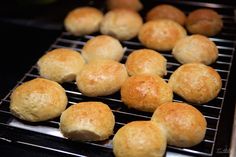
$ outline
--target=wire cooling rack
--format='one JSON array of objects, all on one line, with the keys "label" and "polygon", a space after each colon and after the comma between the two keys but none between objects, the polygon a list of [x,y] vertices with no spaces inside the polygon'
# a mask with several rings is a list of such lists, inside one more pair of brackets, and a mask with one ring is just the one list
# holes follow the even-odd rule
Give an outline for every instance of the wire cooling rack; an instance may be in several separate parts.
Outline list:
[{"label": "wire cooling rack", "polygon": [[[0,106],[0,128],[3,128],[9,131],[0,134],[0,140],[21,144],[66,154],[74,156],[113,156],[112,149],[112,136],[107,140],[100,142],[75,142],[69,141],[62,136],[58,129],[59,127],[59,120],[58,118],[45,122],[33,124],[24,122],[13,117],[9,111],[10,95],[12,91],[10,91],[2,100]],[[215,42],[219,50],[219,57],[216,62],[212,66],[221,76],[223,85],[219,95],[213,100],[200,106],[194,106],[202,112],[207,121],[207,129],[205,138],[199,145],[189,148],[181,148],[172,146],[168,146],[167,149],[166,156],[173,156],[177,154],[196,156],[213,156],[216,139],[219,128],[219,123],[224,105],[228,82],[232,67],[235,50],[236,25],[234,21],[234,15],[228,13],[229,11],[222,10],[220,11],[224,21],[224,27],[221,33],[215,37],[209,38]],[[130,109],[128,109],[121,101],[119,92],[105,97],[99,97],[91,98],[83,95],[77,88],[75,82],[70,83],[63,83],[62,85],[65,89],[69,101],[68,106],[83,101],[101,101],[109,105],[116,118],[114,133],[121,127],[127,123],[136,120],[149,120],[153,114]],[[90,39],[100,34],[87,35],[80,37],[76,37],[67,32],[62,32],[61,34],[50,47],[49,50],[57,48],[71,48],[80,51],[85,43]],[[181,65],[173,58],[170,52],[160,52],[167,60],[167,71],[168,73],[164,78],[167,82],[171,74]],[[136,39],[128,41],[123,41],[122,44],[126,50],[125,54],[121,62],[125,63],[128,55],[134,50],[140,49],[145,47]],[[17,83],[16,87],[25,82],[35,78],[40,77],[38,71],[36,64],[30,68],[30,69]],[[174,94],[174,101],[181,102],[185,100]],[[178,4],[183,7],[189,3]],[[199,7],[192,3],[191,7]],[[216,6],[212,5],[217,9],[221,9]],[[190,10],[186,10],[187,13]],[[80,149],[77,149],[78,145]]]}]

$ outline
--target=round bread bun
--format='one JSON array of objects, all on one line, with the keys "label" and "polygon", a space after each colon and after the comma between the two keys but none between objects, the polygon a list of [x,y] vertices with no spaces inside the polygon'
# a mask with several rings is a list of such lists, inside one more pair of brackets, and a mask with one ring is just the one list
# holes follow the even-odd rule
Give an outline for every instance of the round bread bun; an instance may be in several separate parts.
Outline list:
[{"label": "round bread bun", "polygon": [[157,123],[150,121],[134,121],[127,124],[118,130],[113,139],[113,151],[116,157],[162,157],[165,153],[167,143],[166,136],[164,130],[161,125],[158,125]]},{"label": "round bread bun", "polygon": [[141,4],[140,0],[107,0],[106,3],[108,9],[111,10],[117,8],[128,8],[136,11],[140,11],[143,7],[142,2]]},{"label": "round bread bun", "polygon": [[160,106],[162,104],[167,102],[171,102],[173,99],[173,94],[172,90],[166,82],[160,77],[156,75],[153,75],[143,74],[141,75],[135,75],[128,78],[123,84],[121,88],[121,99],[124,103],[126,105],[130,108],[134,108],[141,111],[152,112],[154,112],[156,108]]},{"label": "round bread bun", "polygon": [[123,56],[125,51],[122,46],[120,42],[116,39],[110,36],[106,35],[99,35],[87,41],[82,50],[82,55],[85,59],[88,62],[92,60],[99,59],[111,59],[116,61],[120,61],[121,60]]},{"label": "round bread bun", "polygon": [[127,71],[124,65],[118,62],[111,60],[106,59],[108,60],[96,60],[92,61],[85,65],[81,71],[77,76],[76,81],[78,88],[84,95],[92,97],[100,96],[104,96],[112,94],[118,91],[123,83],[127,78],[128,76]]},{"label": "round bread bun", "polygon": [[147,21],[161,19],[169,19],[174,21],[180,24],[180,25],[184,25],[186,20],[186,14],[185,16],[184,12],[172,5],[164,4],[160,4],[162,5],[158,5],[153,8],[147,13],[146,18]]},{"label": "round bread bun", "polygon": [[194,146],[198,144],[203,140],[205,136],[207,123],[205,118],[202,114],[202,113],[192,106],[185,103],[182,103],[170,102],[160,106],[160,107],[155,110],[151,119],[152,121],[162,125],[166,132],[167,136],[167,143],[174,146],[181,147],[190,147]]},{"label": "round bread bun", "polygon": [[217,96],[221,89],[222,85],[221,77],[220,76],[212,67],[199,63],[188,63],[181,66],[176,70],[174,72],[170,77],[168,84],[171,86],[174,92],[183,98],[187,101],[196,104],[201,104],[206,103],[212,100]]},{"label": "round bread bun", "polygon": [[167,51],[172,50],[176,43],[176,42],[185,37],[186,37],[187,34],[185,29],[179,24],[178,23],[171,20],[165,19],[161,19],[159,20],[155,20],[146,22],[140,29],[138,37],[141,43],[148,48],[154,49],[158,51]]},{"label": "round bread bun", "polygon": [[84,66],[85,62],[80,53],[71,49],[65,48],[59,48],[48,52],[39,59],[37,63],[40,76],[45,77],[43,78],[49,79],[55,81],[59,83],[74,81],[77,74],[78,73],[79,73],[83,66]]},{"label": "round bread bun", "polygon": [[149,49],[140,49],[132,52],[128,57],[125,64],[129,75],[147,74],[153,74],[162,77],[167,74],[166,63],[167,65],[167,60],[159,53],[153,50]]},{"label": "round bread bun", "polygon": [[80,36],[94,33],[95,32],[99,31],[100,24],[103,18],[103,13],[99,10],[95,8],[91,7],[78,7],[80,8],[76,8],[68,13],[69,14],[65,17],[64,24],[66,30],[76,36]]},{"label": "round bread bun", "polygon": [[213,36],[220,32],[223,26],[223,22],[220,15],[215,11],[211,9],[198,9],[193,11],[191,11],[186,20],[186,27],[189,32],[193,34],[200,34],[208,36]]},{"label": "round bread bun", "polygon": [[215,62],[218,57],[218,49],[215,43],[209,39],[205,36],[195,34],[197,35],[192,35],[182,39],[178,41],[173,49],[172,53],[175,59],[176,58],[182,64],[195,62],[202,63],[208,65],[209,65]]},{"label": "round bread bun", "polygon": [[140,15],[136,12],[132,10],[124,8],[117,8],[106,13],[103,20],[102,21],[101,25],[100,30],[102,34],[110,35],[120,40],[129,40],[137,36],[138,33],[143,23],[143,21]]},{"label": "round bread bun", "polygon": [[113,114],[110,108],[105,104],[101,102],[82,102],[73,105],[66,109],[62,114],[60,118],[60,130],[63,135],[64,136],[72,140],[87,141],[99,141],[103,140],[108,139],[111,134],[112,136],[114,126],[115,124],[115,119]]},{"label": "round bread bun", "polygon": [[66,109],[67,103],[67,97],[64,89],[63,89],[61,85],[56,82],[42,78],[38,78],[31,80],[22,84],[16,88],[14,90],[11,95],[10,106],[10,110],[13,115],[20,119],[31,122],[37,122],[44,121],[55,118],[61,115],[62,112]]}]

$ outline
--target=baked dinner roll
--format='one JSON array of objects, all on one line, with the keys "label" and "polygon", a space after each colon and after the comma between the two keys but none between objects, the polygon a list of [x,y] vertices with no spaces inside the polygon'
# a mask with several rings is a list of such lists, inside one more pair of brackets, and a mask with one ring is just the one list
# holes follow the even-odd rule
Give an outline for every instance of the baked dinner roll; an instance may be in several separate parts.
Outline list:
[{"label": "baked dinner roll", "polygon": [[120,42],[116,39],[110,36],[106,35],[99,35],[87,41],[82,50],[82,55],[85,59],[88,62],[95,59],[111,59],[116,61],[120,61],[121,60],[123,56],[125,51],[122,46]]},{"label": "baked dinner roll", "polygon": [[78,88],[84,95],[92,97],[100,96],[104,96],[112,94],[118,91],[123,83],[127,78],[128,76],[127,71],[124,65],[118,62],[111,60],[106,59],[108,60],[96,60],[92,61],[85,65],[81,71],[77,76],[76,81]]},{"label": "baked dinner roll", "polygon": [[156,108],[160,106],[162,104],[167,102],[171,102],[173,98],[173,94],[172,90],[169,86],[163,79],[156,75],[153,75],[143,74],[141,75],[135,75],[128,78],[123,84],[121,88],[121,99],[124,103],[126,105],[130,108],[134,108],[141,111],[152,112],[154,112]]},{"label": "baked dinner roll", "polygon": [[182,103],[170,102],[160,106],[160,107],[155,110],[151,119],[152,121],[162,125],[166,132],[167,136],[167,143],[174,146],[181,147],[191,147],[198,144],[203,140],[205,136],[207,123],[206,120],[202,114],[202,113],[192,106],[185,103]]},{"label": "baked dinner roll", "polygon": [[20,119],[31,122],[38,122],[47,120],[58,117],[65,109],[67,105],[67,97],[64,90],[61,85],[60,85],[56,82],[42,78],[38,78],[31,80],[22,84],[16,88],[14,90],[11,95],[10,106],[10,110],[13,115]]},{"label": "baked dinner roll", "polygon": [[105,104],[101,102],[82,102],[73,105],[66,109],[62,114],[60,118],[60,130],[63,135],[68,138],[72,140],[89,141],[99,141],[107,139],[113,133],[113,129],[115,124],[115,119],[113,114],[110,108]]},{"label": "baked dinner roll", "polygon": [[117,8],[128,8],[136,11],[140,11],[143,7],[142,2],[141,4],[140,0],[108,0],[106,1],[107,7],[109,10]]},{"label": "baked dinner roll", "polygon": [[198,9],[191,12],[190,13],[187,18],[186,23],[186,27],[189,32],[193,34],[200,34],[208,36],[213,36],[220,32],[223,26],[223,22],[220,15],[215,11],[211,9]]},{"label": "baked dinner roll", "polygon": [[167,51],[172,50],[176,43],[178,41],[186,36],[186,30],[179,24],[171,20],[163,19],[159,19],[161,20],[155,20],[146,22],[141,28],[139,32],[138,38],[143,45],[149,48],[154,49],[160,51]]},{"label": "baked dinner roll", "polygon": [[172,5],[164,4],[160,4],[162,5],[158,5],[153,8],[147,13],[146,18],[147,21],[161,19],[169,19],[174,21],[180,24],[180,25],[184,25],[185,24],[186,16],[183,11],[182,11],[176,7]]},{"label": "baked dinner roll", "polygon": [[218,57],[218,49],[213,41],[202,35],[192,35],[178,41],[173,49],[172,53],[175,59],[176,58],[181,64],[196,62],[202,63],[208,65],[209,65],[215,62]]},{"label": "baked dinner roll", "polygon": [[66,30],[74,35],[79,36],[93,33],[98,31],[100,26],[100,24],[103,18],[103,13],[99,10],[95,8],[91,7],[78,7],[80,8],[76,8],[68,13],[69,14],[65,17],[64,24]]},{"label": "baked dinner roll", "polygon": [[220,75],[212,68],[203,64],[199,63],[189,63],[181,66],[171,75],[168,83],[172,88],[174,92],[186,100],[186,101],[197,104],[201,104],[206,103],[213,99],[217,96],[221,89],[222,85],[222,83]]},{"label": "baked dinner roll", "polygon": [[158,125],[157,123],[150,121],[134,121],[127,124],[118,130],[113,139],[113,151],[116,157],[162,157],[165,153],[167,143],[166,136],[164,130],[161,125]]},{"label": "baked dinner roll", "polygon": [[102,21],[101,25],[100,30],[102,34],[110,35],[120,40],[128,40],[134,38],[138,33],[143,23],[141,16],[136,12],[132,10],[124,8],[117,8],[106,13],[103,20]]},{"label": "baked dinner roll", "polygon": [[139,49],[141,50],[136,50],[131,53],[128,57],[125,64],[129,75],[146,74],[152,74],[157,75],[161,77],[167,74],[166,66],[167,62],[167,61],[164,56],[163,56],[159,53],[153,50],[149,49]]},{"label": "baked dinner roll", "polygon": [[40,76],[60,83],[74,81],[77,74],[78,73],[79,73],[83,66],[84,66],[85,62],[80,53],[71,49],[65,48],[59,48],[48,52],[39,59],[37,63]]}]

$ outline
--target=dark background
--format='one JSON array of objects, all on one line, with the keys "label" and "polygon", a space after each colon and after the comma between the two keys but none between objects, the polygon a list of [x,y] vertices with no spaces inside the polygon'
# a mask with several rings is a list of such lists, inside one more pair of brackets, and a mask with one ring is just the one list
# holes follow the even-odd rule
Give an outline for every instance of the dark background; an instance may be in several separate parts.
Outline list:
[{"label": "dark background", "polygon": [[[39,57],[45,53],[49,47],[59,35],[63,29],[63,20],[66,15],[71,9],[84,4],[87,0],[58,0],[54,2],[46,4],[46,3],[43,4],[41,0],[10,0],[5,2],[3,1],[0,2],[0,100],[16,85],[17,81],[23,77],[24,73],[28,71],[33,64],[35,64]],[[58,152],[58,154],[47,151],[30,147],[10,143],[0,140],[0,152],[1,156],[50,156],[61,156]],[[236,1],[234,0],[208,0],[208,2],[235,5]],[[91,4],[101,5],[101,0],[96,1],[90,1]],[[38,2],[41,1],[41,4]]]}]

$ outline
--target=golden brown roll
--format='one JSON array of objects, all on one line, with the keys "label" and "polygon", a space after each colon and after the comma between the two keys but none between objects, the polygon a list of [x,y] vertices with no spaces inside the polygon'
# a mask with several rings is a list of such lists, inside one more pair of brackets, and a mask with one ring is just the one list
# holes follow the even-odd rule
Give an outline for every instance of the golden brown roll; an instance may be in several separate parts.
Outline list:
[{"label": "golden brown roll", "polygon": [[12,114],[20,119],[31,122],[38,122],[47,120],[58,117],[65,109],[67,105],[67,97],[64,90],[61,85],[53,81],[41,78],[37,78],[26,82],[14,89],[13,93],[11,95],[10,106],[10,110]]},{"label": "golden brown roll", "polygon": [[124,8],[117,8],[106,13],[103,20],[102,21],[101,25],[100,30],[102,34],[110,35],[120,40],[128,40],[133,38],[136,37],[143,23],[141,16],[136,12],[132,10]]},{"label": "golden brown roll", "polygon": [[100,24],[103,18],[103,13],[99,10],[95,8],[91,7],[78,7],[80,8],[76,8],[68,13],[69,14],[65,17],[64,24],[66,30],[74,35],[79,36],[93,33],[98,31],[100,26]]},{"label": "golden brown roll", "polygon": [[125,64],[129,75],[147,74],[152,74],[157,75],[161,77],[167,74],[166,66],[167,62],[167,61],[164,56],[163,56],[159,53],[153,50],[149,49],[140,49],[132,52],[128,57]]},{"label": "golden brown roll", "polygon": [[202,63],[208,65],[209,65],[215,62],[218,57],[218,49],[213,41],[202,35],[192,35],[178,41],[173,49],[172,53],[175,59],[176,58],[182,64],[195,62]]},{"label": "golden brown roll", "polygon": [[107,0],[106,3],[107,7],[109,10],[117,8],[128,8],[136,11],[140,11],[143,7],[142,2],[141,4],[140,0]]},{"label": "golden brown roll", "polygon": [[96,60],[92,61],[85,65],[81,71],[77,76],[76,81],[78,88],[84,95],[92,97],[99,96],[104,96],[112,94],[118,91],[123,83],[127,78],[128,76],[127,71],[124,65],[118,62],[111,60],[105,59],[107,60]]},{"label": "golden brown roll", "polygon": [[203,140],[205,136],[207,123],[205,118],[202,114],[202,113],[192,106],[185,103],[181,103],[172,102],[161,105],[159,108],[158,107],[155,111],[151,119],[152,121],[162,125],[166,132],[167,138],[167,143],[174,146],[181,147],[191,147],[198,144]]},{"label": "golden brown roll", "polygon": [[110,108],[105,104],[101,102],[82,102],[73,105],[66,109],[62,114],[60,118],[60,130],[63,135],[68,138],[72,140],[89,141],[99,141],[107,139],[113,133],[113,129],[115,124],[115,119],[113,114]]},{"label": "golden brown roll", "polygon": [[161,125],[158,125],[158,124],[151,121],[134,121],[127,124],[118,130],[113,139],[113,151],[116,157],[162,157],[165,153],[167,143],[166,136],[164,130]]},{"label": "golden brown roll", "polygon": [[153,75],[143,74],[141,75],[135,75],[128,78],[123,84],[121,88],[121,98],[125,105],[126,105],[130,108],[134,108],[141,111],[152,112],[154,112],[156,108],[160,106],[162,104],[167,102],[171,102],[173,98],[173,94],[172,90],[166,82],[160,77],[156,75]]},{"label": "golden brown roll", "polygon": [[153,8],[147,13],[146,18],[147,21],[161,19],[169,19],[174,21],[180,24],[180,25],[184,25],[186,20],[186,16],[183,11],[182,11],[176,7],[172,5],[164,4],[160,4],[162,5],[158,5]]},{"label": "golden brown roll", "polygon": [[141,43],[145,46],[149,48],[154,49],[158,51],[167,51],[172,50],[176,43],[178,41],[186,36],[186,30],[179,24],[178,23],[171,20],[163,19],[159,19],[161,20],[155,20],[147,22],[141,27],[138,37]]},{"label": "golden brown roll", "polygon": [[106,35],[99,35],[87,41],[82,50],[82,55],[85,59],[88,62],[95,59],[111,59],[116,61],[120,61],[121,60],[123,56],[125,51],[122,46],[120,42],[116,39],[110,36]]},{"label": "golden brown roll", "polygon": [[215,11],[211,9],[198,9],[191,12],[190,13],[187,18],[186,23],[186,27],[189,32],[193,34],[200,34],[208,36],[213,36],[220,32],[223,26],[223,22],[220,15]]},{"label": "golden brown roll", "polygon": [[59,83],[74,81],[77,74],[78,73],[79,73],[83,66],[84,66],[85,62],[80,53],[71,49],[65,48],[59,48],[48,52],[39,59],[37,63],[38,67],[39,73],[42,77],[55,81]]},{"label": "golden brown roll", "polygon": [[189,63],[181,66],[171,75],[168,83],[172,88],[174,92],[186,100],[186,101],[197,104],[201,104],[206,103],[213,99],[217,96],[221,89],[222,85],[222,83],[220,75],[212,68],[203,64],[199,63]]}]

